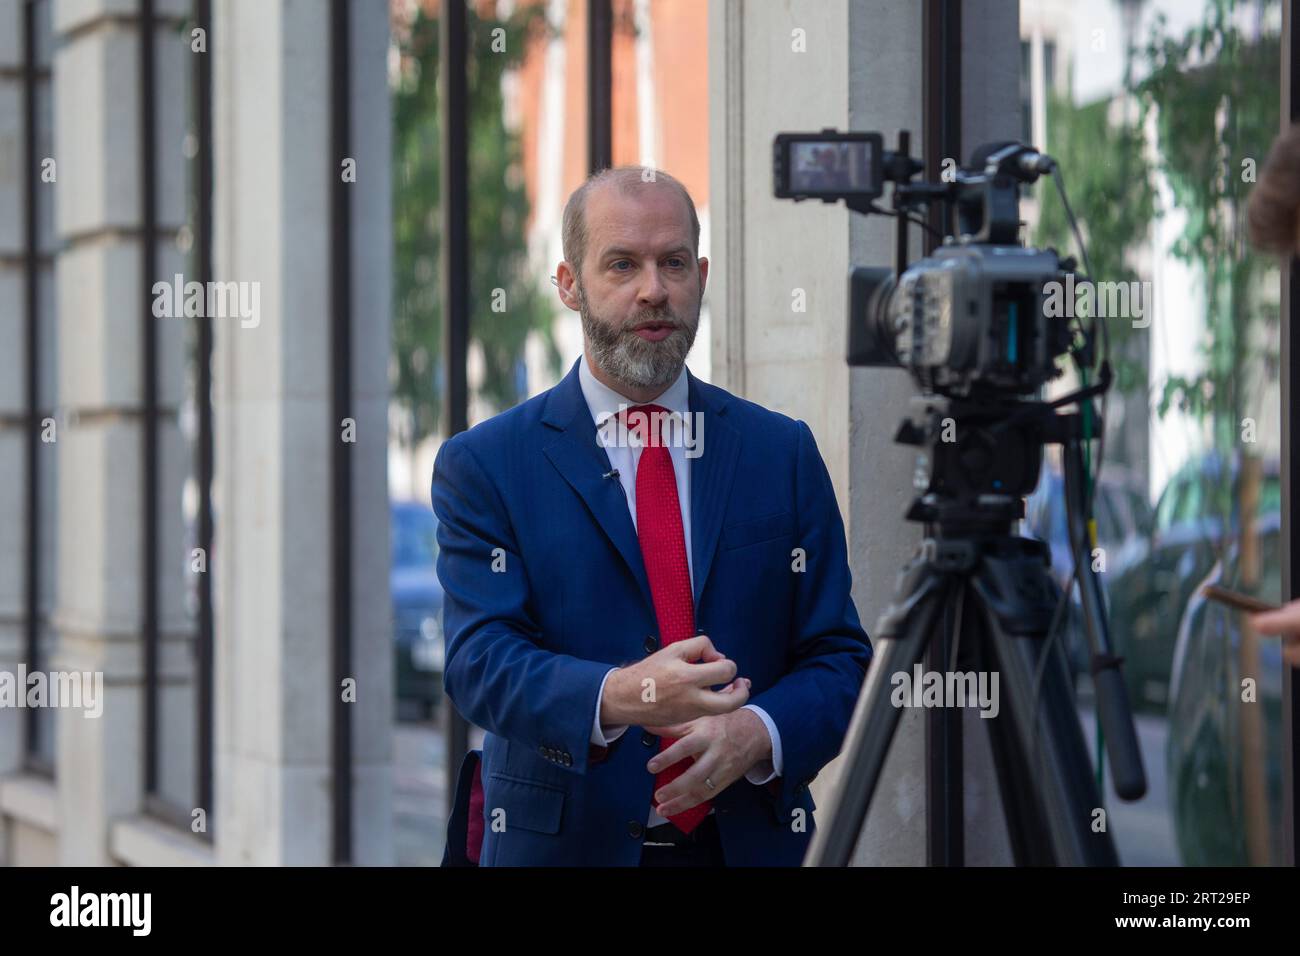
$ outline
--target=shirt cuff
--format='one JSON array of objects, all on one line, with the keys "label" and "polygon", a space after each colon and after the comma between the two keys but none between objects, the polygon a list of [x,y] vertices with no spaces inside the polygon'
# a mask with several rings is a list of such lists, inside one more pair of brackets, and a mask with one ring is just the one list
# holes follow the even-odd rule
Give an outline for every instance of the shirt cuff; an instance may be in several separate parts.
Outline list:
[{"label": "shirt cuff", "polygon": [[628,729],[628,725],[602,727],[600,723],[600,711],[605,683],[616,668],[611,668],[606,674],[601,684],[598,694],[590,739],[591,743],[600,746],[608,746],[620,737]]},{"label": "shirt cuff", "polygon": [[756,785],[762,785],[782,774],[783,760],[779,732],[769,715],[760,706],[747,704],[743,709],[749,709],[757,714],[765,726],[771,740],[772,751],[770,760],[763,760],[753,766],[745,775],[747,780]]}]

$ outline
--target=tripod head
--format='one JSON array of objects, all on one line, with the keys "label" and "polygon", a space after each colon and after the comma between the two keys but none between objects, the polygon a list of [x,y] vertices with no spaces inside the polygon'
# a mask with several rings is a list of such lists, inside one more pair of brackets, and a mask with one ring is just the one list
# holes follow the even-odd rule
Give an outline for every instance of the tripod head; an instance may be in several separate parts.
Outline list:
[{"label": "tripod head", "polygon": [[1010,534],[1014,523],[1024,516],[1024,499],[1038,483],[1044,446],[1050,441],[1064,441],[1077,423],[1077,416],[1059,415],[1048,403],[1005,400],[974,403],[929,394],[913,398],[915,413],[901,423],[894,441],[919,447],[914,483],[920,493],[913,501],[905,517],[910,521],[937,525],[943,537],[958,537],[973,534]]},{"label": "tripod head", "polygon": [[[1057,410],[1065,400],[1051,402],[1012,400],[969,402],[933,395],[923,395],[913,398],[914,414],[901,423],[894,441],[920,447],[914,481],[920,493],[906,513],[907,520],[937,526],[942,537],[957,537],[973,534],[1012,533],[1013,523],[1024,517],[1024,499],[1038,484],[1045,445],[1080,445],[1085,439],[1082,412],[1063,413]],[[1093,428],[1101,428],[1101,421],[1094,408],[1088,408]],[[1094,388],[1104,391],[1108,376]],[[1079,394],[1066,399],[1079,400]],[[1086,526],[1087,513],[1081,515]]]}]

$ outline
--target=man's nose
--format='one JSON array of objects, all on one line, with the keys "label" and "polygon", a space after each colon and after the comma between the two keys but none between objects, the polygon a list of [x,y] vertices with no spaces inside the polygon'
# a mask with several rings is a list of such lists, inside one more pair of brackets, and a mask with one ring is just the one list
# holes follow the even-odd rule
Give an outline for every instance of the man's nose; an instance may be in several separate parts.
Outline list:
[{"label": "man's nose", "polygon": [[656,266],[645,271],[645,279],[639,291],[639,301],[648,305],[662,304],[667,298],[667,287],[660,277],[659,270]]}]

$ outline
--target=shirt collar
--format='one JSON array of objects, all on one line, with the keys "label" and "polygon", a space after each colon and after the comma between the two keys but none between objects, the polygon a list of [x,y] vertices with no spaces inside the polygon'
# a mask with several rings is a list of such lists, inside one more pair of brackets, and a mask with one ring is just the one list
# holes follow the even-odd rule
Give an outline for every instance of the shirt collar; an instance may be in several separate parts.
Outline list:
[{"label": "shirt collar", "polygon": [[580,357],[579,379],[583,394],[596,425],[600,426],[606,418],[617,413],[622,406],[632,406],[640,404],[655,404],[686,417],[689,410],[689,385],[685,363],[675,381],[651,403],[641,403],[625,396],[599,381],[591,370],[585,353]]}]

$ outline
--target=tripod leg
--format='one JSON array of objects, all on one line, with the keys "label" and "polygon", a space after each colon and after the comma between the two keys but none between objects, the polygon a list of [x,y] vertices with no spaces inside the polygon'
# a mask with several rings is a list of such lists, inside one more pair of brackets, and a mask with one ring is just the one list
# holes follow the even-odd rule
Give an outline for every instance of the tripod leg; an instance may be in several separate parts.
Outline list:
[{"label": "tripod leg", "polygon": [[842,748],[846,758],[836,797],[830,805],[825,825],[817,827],[804,863],[809,866],[847,866],[851,858],[902,711],[891,702],[891,680],[896,673],[907,673],[923,659],[929,637],[940,621],[949,588],[946,578],[934,572],[925,561],[915,562],[899,591],[907,597],[893,603],[876,628],[880,636],[874,639],[874,654]]},{"label": "tripod leg", "polygon": [[[1068,865],[1119,866],[1119,859],[1109,832],[1093,830],[1101,803],[1076,708],[1062,641],[1048,647],[1047,634],[1058,591],[1048,575],[1045,559],[1036,544],[1020,539],[1006,539],[996,553],[986,553],[973,582],[984,625],[980,653],[986,658],[981,666],[999,675],[999,716],[988,720],[1008,828],[1017,862],[1022,865]],[[1041,684],[1036,683],[1041,662],[1043,666]]]},{"label": "tripod leg", "polygon": [[[928,866],[962,866],[965,858],[964,769],[962,711],[953,707],[928,708],[925,715],[927,859]],[[932,635],[925,656],[927,673],[946,673],[953,665],[953,653],[960,648],[969,648],[974,639],[963,640],[960,630],[969,630],[979,622],[961,614],[965,587],[957,582],[950,590],[953,600],[946,602],[939,631]]]}]

